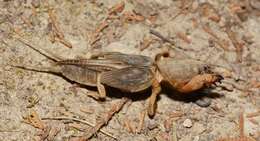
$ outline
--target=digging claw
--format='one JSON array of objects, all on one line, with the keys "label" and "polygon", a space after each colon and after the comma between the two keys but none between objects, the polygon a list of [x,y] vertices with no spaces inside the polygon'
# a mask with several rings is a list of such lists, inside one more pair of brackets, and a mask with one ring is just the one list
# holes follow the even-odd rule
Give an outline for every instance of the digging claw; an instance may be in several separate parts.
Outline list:
[{"label": "digging claw", "polygon": [[224,77],[223,76],[216,74],[218,75],[214,75],[216,76],[216,81],[213,83],[216,84],[216,82],[223,83],[220,81],[224,79]]}]

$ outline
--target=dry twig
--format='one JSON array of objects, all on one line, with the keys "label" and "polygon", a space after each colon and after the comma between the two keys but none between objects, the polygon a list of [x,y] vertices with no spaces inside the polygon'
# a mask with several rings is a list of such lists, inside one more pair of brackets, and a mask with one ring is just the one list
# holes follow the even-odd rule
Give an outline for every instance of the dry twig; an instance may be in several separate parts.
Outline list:
[{"label": "dry twig", "polygon": [[232,31],[230,23],[227,23],[226,26],[225,31],[227,34],[232,43],[236,49],[237,55],[237,62],[242,62],[242,54],[244,46],[243,45],[241,42],[239,42],[236,36],[236,33],[233,31]]},{"label": "dry twig", "polygon": [[47,138],[48,141],[53,141],[56,135],[61,131],[60,128],[56,127],[52,127]]},{"label": "dry twig", "polygon": [[150,28],[150,33],[154,35],[159,38],[164,42],[170,43],[171,45],[175,45],[175,42],[163,36],[162,34],[155,30],[151,29]]},{"label": "dry twig", "polygon": [[[178,12],[177,13],[177,14],[170,19],[171,21],[175,19],[179,16],[183,14],[188,13],[186,12],[190,9],[188,8],[191,7],[194,1],[195,0],[188,0],[190,1],[184,0],[181,1],[180,11]],[[189,2],[191,3],[186,3]]]},{"label": "dry twig", "polygon": [[136,132],[139,133],[140,133],[143,128],[144,124],[145,114],[146,116],[146,111],[142,111],[139,116],[139,122]]},{"label": "dry twig", "polygon": [[245,112],[241,112],[239,116],[239,127],[240,131],[239,129],[240,133],[239,131],[240,134],[240,137],[244,136],[244,118],[243,113]]},{"label": "dry twig", "polygon": [[172,118],[179,118],[185,115],[184,114],[183,112],[173,112],[169,114],[169,117]]},{"label": "dry twig", "polygon": [[166,132],[170,132],[172,128],[173,120],[172,118],[169,118],[165,120],[164,123],[164,127]]},{"label": "dry twig", "polygon": [[259,125],[259,122],[256,120],[252,118],[250,118],[249,121],[254,124],[257,125]]},{"label": "dry twig", "polygon": [[51,41],[53,42],[57,41],[61,43],[67,47],[72,48],[72,44],[68,41],[65,38],[64,34],[58,25],[58,23],[56,19],[57,19],[53,11],[53,9],[49,9],[48,12],[50,20],[51,29],[51,33],[49,34],[50,38]]},{"label": "dry twig", "polygon": [[208,18],[209,19],[215,22],[219,22],[221,18],[219,13],[215,7],[211,4],[208,2],[206,2],[202,4],[200,8],[201,8],[201,15]]},{"label": "dry twig", "polygon": [[[92,123],[88,122],[88,121],[75,118],[71,117],[45,117],[41,119],[44,120],[68,120],[82,123],[92,127],[94,127],[96,126]],[[117,138],[111,134],[101,129],[100,128],[100,132],[103,133],[103,134],[108,136],[112,138],[117,140]]]},{"label": "dry twig", "polygon": [[100,33],[106,28],[110,25],[109,24],[105,19],[95,30],[93,34],[92,32],[90,44],[92,45],[96,43],[101,37],[100,38]]},{"label": "dry twig", "polygon": [[30,28],[34,27],[33,26],[30,20],[27,18],[23,16],[21,16],[21,20]]},{"label": "dry twig", "polygon": [[144,38],[140,46],[140,51],[142,51],[149,47],[153,42],[154,40],[153,39],[149,39],[145,38],[145,40]]},{"label": "dry twig", "polygon": [[219,141],[256,141],[256,140],[250,137],[244,135],[244,121],[243,112],[241,112],[239,118],[239,122],[240,136],[238,137],[232,138],[226,137],[228,138],[223,138],[216,140]]},{"label": "dry twig", "polygon": [[202,25],[202,29],[207,33],[215,39],[213,41],[215,42],[222,48],[226,51],[230,50],[228,48],[228,44],[224,42],[223,41],[223,40],[218,37],[212,30],[208,25],[206,25],[200,24]]},{"label": "dry twig", "polygon": [[63,33],[58,25],[57,19],[54,13],[53,9],[49,9],[48,12],[50,20],[50,22],[52,25],[53,29],[57,36],[58,37],[60,38],[64,38],[65,37]]},{"label": "dry twig", "polygon": [[190,40],[187,35],[185,33],[181,32],[177,32],[177,36],[181,39],[188,44],[192,43],[191,42],[191,38]]},{"label": "dry twig", "polygon": [[118,3],[111,8],[109,10],[109,15],[119,13],[123,11],[125,6],[125,4],[123,0],[122,2]]},{"label": "dry twig", "polygon": [[135,129],[137,129],[131,125],[133,125],[131,121],[126,117],[124,120],[124,125],[128,132],[131,133],[135,133]]},{"label": "dry twig", "polygon": [[43,122],[40,118],[38,114],[37,115],[36,111],[33,110],[33,111],[28,114],[27,116],[23,117],[23,122],[24,122],[31,125],[36,128],[42,129],[42,131],[45,127],[45,124]]},{"label": "dry twig", "polygon": [[145,20],[145,17],[141,15],[134,13],[136,12],[131,11],[127,11],[123,13],[123,17],[124,21],[130,21],[137,22],[141,22]]},{"label": "dry twig", "polygon": [[114,114],[120,111],[124,105],[128,100],[127,98],[122,98],[122,100],[120,102],[113,105],[112,104],[112,108],[105,114],[104,118],[98,121],[97,122],[97,123],[94,128],[91,129],[91,130],[82,138],[86,140],[90,138],[95,134],[105,125],[110,121]]},{"label": "dry twig", "polygon": [[51,129],[52,128],[48,126],[42,130],[38,135],[40,137],[39,141],[45,141],[48,137]]},{"label": "dry twig", "polygon": [[250,118],[260,116],[260,109],[256,112],[255,112],[247,114],[247,116],[245,117]]}]

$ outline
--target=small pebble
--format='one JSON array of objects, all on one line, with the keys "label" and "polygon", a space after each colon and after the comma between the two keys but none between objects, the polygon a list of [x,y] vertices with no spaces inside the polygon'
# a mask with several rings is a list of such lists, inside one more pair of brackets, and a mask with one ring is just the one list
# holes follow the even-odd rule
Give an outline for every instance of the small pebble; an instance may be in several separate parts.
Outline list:
[{"label": "small pebble", "polygon": [[183,126],[187,128],[191,128],[192,126],[192,121],[190,119],[186,119],[183,123]]},{"label": "small pebble", "polygon": [[200,137],[199,139],[199,136],[195,136],[193,140],[194,141],[199,141]]},{"label": "small pebble", "polygon": [[258,10],[260,10],[260,1],[258,0],[251,0],[250,2],[250,6],[255,9]]},{"label": "small pebble", "polygon": [[147,128],[150,130],[152,130],[158,127],[158,123],[156,123],[156,122],[152,120],[153,121],[148,122]]},{"label": "small pebble", "polygon": [[203,97],[195,101],[196,104],[201,107],[207,107],[211,105],[211,99],[207,97]]}]

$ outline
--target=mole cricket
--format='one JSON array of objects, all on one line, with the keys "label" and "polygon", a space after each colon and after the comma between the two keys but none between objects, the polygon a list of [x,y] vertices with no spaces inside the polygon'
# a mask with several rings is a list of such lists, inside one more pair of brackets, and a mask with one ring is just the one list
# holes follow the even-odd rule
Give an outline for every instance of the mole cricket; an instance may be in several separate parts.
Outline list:
[{"label": "mole cricket", "polygon": [[165,57],[161,54],[157,55],[155,60],[146,56],[125,54],[117,52],[105,52],[94,55],[88,59],[68,59],[59,57],[45,50],[36,47],[30,44],[26,40],[19,38],[16,39],[32,49],[51,60],[55,63],[49,67],[40,67],[17,65],[11,65],[11,66],[32,71],[52,73],[62,76],[61,75],[74,82],[83,85],[97,87],[98,94],[94,96],[97,98],[105,99],[106,95],[105,85],[107,86],[119,89],[124,92],[128,92],[133,93],[145,90],[151,87],[152,89],[152,93],[149,98],[148,109],[147,107],[148,114],[151,118],[155,115],[156,103],[156,99],[161,90],[161,82],[164,81],[168,82],[173,88],[182,93],[186,94],[200,89],[205,86],[209,86],[220,80],[222,76],[204,71],[206,64],[190,59],[177,60],[169,57]]}]

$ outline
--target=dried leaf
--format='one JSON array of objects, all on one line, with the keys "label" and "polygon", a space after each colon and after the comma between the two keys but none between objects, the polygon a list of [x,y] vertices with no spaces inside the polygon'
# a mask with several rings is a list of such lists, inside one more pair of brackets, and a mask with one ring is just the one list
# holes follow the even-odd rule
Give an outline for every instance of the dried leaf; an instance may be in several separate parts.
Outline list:
[{"label": "dried leaf", "polygon": [[40,118],[38,114],[37,115],[36,111],[33,110],[31,113],[28,113],[30,114],[24,117],[23,118],[24,122],[31,125],[36,128],[43,129],[45,128],[45,124],[44,123]]},{"label": "dried leaf", "polygon": [[111,8],[109,10],[109,15],[119,13],[123,11],[125,6],[125,4],[122,0],[122,2],[118,3]]}]

